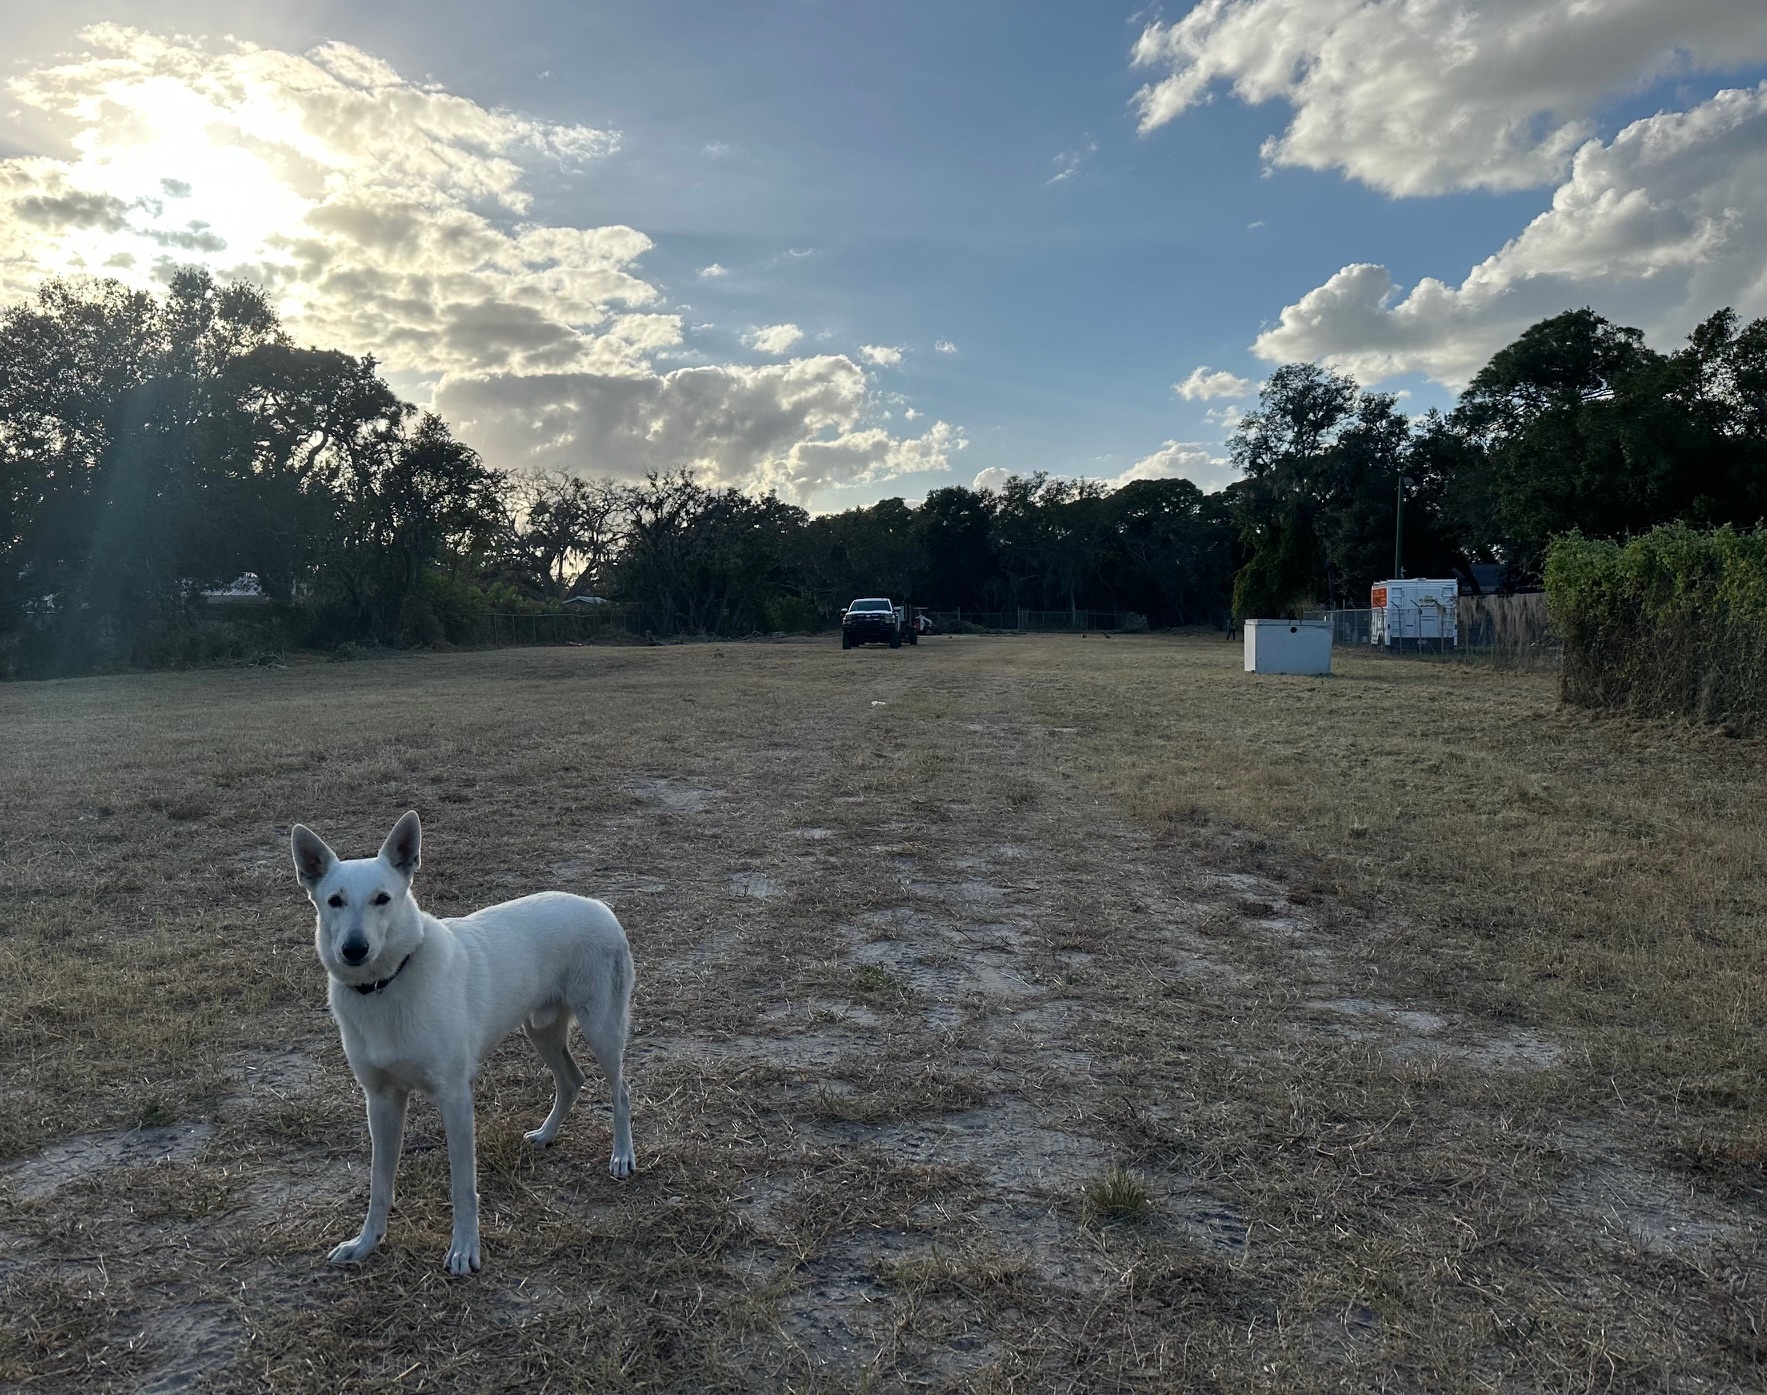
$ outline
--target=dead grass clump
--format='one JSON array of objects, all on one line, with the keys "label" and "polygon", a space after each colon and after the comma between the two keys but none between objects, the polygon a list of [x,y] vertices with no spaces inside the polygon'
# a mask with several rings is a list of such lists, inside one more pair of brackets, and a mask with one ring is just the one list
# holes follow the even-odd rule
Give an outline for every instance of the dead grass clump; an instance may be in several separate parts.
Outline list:
[{"label": "dead grass clump", "polygon": [[916,1066],[887,1066],[861,1080],[841,1080],[845,1088],[835,1089],[832,1081],[817,1090],[809,1117],[838,1122],[872,1123],[948,1114],[975,1108],[988,1098],[985,1089],[972,1077],[922,1063]]},{"label": "dead grass clump", "polygon": [[27,1383],[55,1380],[75,1382],[91,1370],[93,1353],[110,1313],[104,1295],[85,1284],[55,1276],[15,1277],[0,1290],[9,1319],[0,1325],[0,1381]]},{"label": "dead grass clump", "polygon": [[1767,1204],[1767,1125],[1756,1119],[1732,1135],[1703,1131],[1673,1143],[1665,1152],[1666,1160],[1697,1186],[1707,1189],[1728,1200],[1747,1199]]},{"label": "dead grass clump", "polygon": [[1230,1266],[1214,1256],[1181,1253],[1168,1248],[1130,1266],[1122,1280],[1131,1300],[1155,1305],[1174,1315],[1185,1314],[1216,1316],[1237,1322],[1248,1316],[1248,1285]]},{"label": "dead grass clump", "polygon": [[893,1287],[919,1298],[959,1297],[996,1305],[1021,1299],[1032,1273],[1028,1259],[985,1249],[951,1250],[934,1247],[930,1252],[887,1261],[878,1266],[879,1278]]}]

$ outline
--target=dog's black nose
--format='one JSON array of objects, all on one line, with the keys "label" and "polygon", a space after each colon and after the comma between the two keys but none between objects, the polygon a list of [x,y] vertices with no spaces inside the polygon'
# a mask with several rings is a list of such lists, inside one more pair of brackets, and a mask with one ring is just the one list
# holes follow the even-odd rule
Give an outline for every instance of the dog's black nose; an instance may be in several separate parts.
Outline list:
[{"label": "dog's black nose", "polygon": [[339,946],[340,955],[347,964],[358,965],[368,957],[369,948],[366,939],[359,937],[348,937]]}]

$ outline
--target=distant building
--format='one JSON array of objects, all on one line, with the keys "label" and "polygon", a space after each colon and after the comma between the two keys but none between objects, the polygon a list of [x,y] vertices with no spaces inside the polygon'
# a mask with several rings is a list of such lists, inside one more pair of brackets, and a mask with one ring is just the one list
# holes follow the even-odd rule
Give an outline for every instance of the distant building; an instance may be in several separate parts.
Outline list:
[{"label": "distant building", "polygon": [[564,603],[567,607],[574,606],[597,606],[611,604],[606,598],[594,595],[579,595],[567,599]]},{"label": "distant building", "polygon": [[205,601],[211,604],[249,604],[266,602],[269,598],[263,589],[258,574],[246,572],[224,587],[205,590],[201,593]]},{"label": "distant building", "polygon": [[1455,569],[1461,595],[1482,595],[1487,596],[1497,594],[1505,589],[1505,565],[1498,563],[1486,564],[1470,564],[1464,567]]}]

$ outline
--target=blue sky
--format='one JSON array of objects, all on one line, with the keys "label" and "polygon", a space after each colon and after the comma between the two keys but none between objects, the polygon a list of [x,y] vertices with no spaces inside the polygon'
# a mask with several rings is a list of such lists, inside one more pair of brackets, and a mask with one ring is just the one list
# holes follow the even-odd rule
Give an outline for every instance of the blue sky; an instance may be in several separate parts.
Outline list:
[{"label": "blue sky", "polygon": [[[1535,0],[1481,0],[1464,60],[1444,77],[1427,21],[1404,33],[1388,0],[1349,7],[1326,0],[1220,0],[1207,10],[1003,3],[750,3],[104,4],[76,1],[14,22],[3,41],[15,102],[1,133],[19,208],[97,190],[120,210],[100,228],[19,217],[0,243],[12,295],[38,271],[105,270],[111,247],[168,246],[201,221],[217,271],[268,279],[301,337],[365,353],[396,332],[402,348],[382,353],[403,391],[438,405],[494,462],[626,475],[674,462],[827,509],[1017,469],[1101,478],[1181,472],[1218,487],[1230,414],[1282,358],[1318,358],[1430,406],[1531,319],[1585,302],[1670,344],[1719,303],[1767,314],[1762,258],[1767,11],[1755,0],[1597,0],[1590,28]],[[219,157],[188,166],[172,138],[134,145],[118,81],[164,121],[191,120],[194,140],[225,143],[232,127],[161,102],[167,82],[203,88],[205,64],[295,96],[290,121],[313,121],[307,72],[362,99],[324,200],[288,206],[324,233],[323,272],[297,270],[278,229],[233,227],[212,214],[235,167]],[[570,311],[546,308],[532,255],[517,276],[493,249],[441,291],[410,244],[396,259],[361,230],[362,210],[391,203],[514,237],[524,229],[632,228],[649,243],[545,264],[626,289],[575,293]],[[342,291],[365,266],[468,308],[446,323],[384,307],[360,314]],[[377,180],[345,169],[386,160],[371,138],[515,169],[425,186],[422,165]],[[137,191],[155,159],[177,189],[194,183],[201,220]],[[402,137],[398,111],[442,96],[453,103],[446,132]],[[1173,387],[1206,364],[1235,395],[1181,398]],[[127,251],[106,273],[151,281],[167,262]],[[547,340],[534,314],[569,327],[569,352]],[[1481,278],[1468,274],[1557,209]],[[288,61],[238,57],[241,41]],[[1532,24],[1523,59],[1503,49]],[[1443,292],[1407,297],[1428,276]]]}]

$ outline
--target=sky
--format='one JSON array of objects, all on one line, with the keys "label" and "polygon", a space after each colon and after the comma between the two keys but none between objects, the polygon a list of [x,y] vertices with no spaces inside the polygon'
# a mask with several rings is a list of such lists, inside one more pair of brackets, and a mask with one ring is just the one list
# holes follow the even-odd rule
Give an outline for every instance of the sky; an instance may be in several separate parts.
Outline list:
[{"label": "sky", "polygon": [[1671,350],[1713,309],[1767,315],[1767,1],[1752,0],[1206,0],[1147,8],[1065,0],[447,0],[260,4],[228,0],[0,2],[0,301],[22,300],[48,275],[91,274],[153,287],[183,263],[264,285],[298,342],[374,356],[406,398],[440,413],[494,465],[626,478],[675,467],[824,510],[1037,471],[1109,482],[1183,475],[1212,490],[1234,478],[1223,444],[1275,364],[1317,360],[1422,410],[1444,405],[1491,354],[1540,317],[1585,304]]}]

